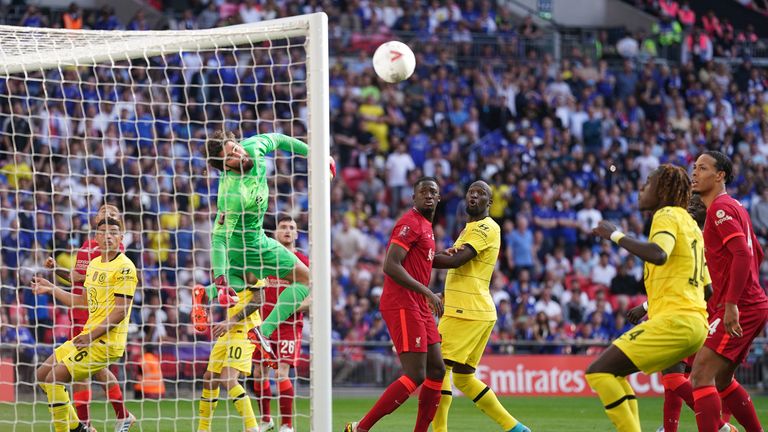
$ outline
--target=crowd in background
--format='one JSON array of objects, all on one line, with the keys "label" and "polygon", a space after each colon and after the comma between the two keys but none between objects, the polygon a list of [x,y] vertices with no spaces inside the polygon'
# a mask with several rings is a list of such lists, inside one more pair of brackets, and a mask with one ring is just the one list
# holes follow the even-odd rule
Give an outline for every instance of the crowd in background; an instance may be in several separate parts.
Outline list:
[{"label": "crowd in background", "polygon": [[[493,342],[517,342],[488,349],[502,352],[572,353],[588,351],[567,341],[607,342],[628,328],[625,311],[643,301],[642,262],[589,234],[599,220],[609,220],[634,237],[645,238],[649,217],[637,208],[639,188],[654,169],[665,162],[689,167],[699,153],[709,148],[723,151],[735,161],[735,180],[727,189],[748,208],[764,248],[768,242],[768,83],[766,70],[745,62],[735,65],[697,58],[667,65],[633,60],[610,62],[600,54],[574,49],[557,62],[549,52],[502,42],[537,39],[543,34],[530,18],[518,18],[491,1],[434,1],[417,8],[404,1],[351,2],[345,10],[318,1],[225,1],[185,12],[173,21],[175,28],[203,28],[329,9],[333,40],[359,44],[361,50],[331,58],[331,146],[340,174],[332,185],[332,276],[331,289],[334,339],[350,342],[387,342],[389,337],[377,308],[383,290],[382,259],[394,220],[411,205],[411,184],[422,175],[438,177],[442,196],[434,221],[437,249],[450,247],[466,222],[464,192],[473,180],[486,179],[494,192],[490,213],[502,227],[502,251],[490,290],[499,312]],[[61,267],[72,266],[77,249],[89,235],[89,220],[104,200],[124,211],[126,252],[142,274],[131,323],[131,339],[155,343],[199,340],[190,327],[191,286],[209,281],[209,240],[218,175],[204,163],[204,140],[214,129],[224,127],[245,136],[275,131],[306,139],[304,45],[294,41],[246,52],[192,52],[128,64],[44,71],[0,80],[0,218],[1,342],[60,342],[68,337],[68,316],[46,296],[35,296],[29,288],[30,277],[46,272],[44,259],[53,255]],[[416,73],[407,82],[391,86],[375,78],[364,33],[388,35],[408,30],[418,41]],[[277,212],[292,212],[305,230],[308,204],[305,160],[281,155],[270,159],[272,197],[265,228],[272,229]],[[388,354],[387,347],[341,346],[335,351],[339,363],[361,364],[367,355]],[[104,8],[82,27],[144,29],[147,23],[133,21],[124,27]],[[491,55],[475,44],[480,35],[500,41],[493,51],[514,50],[514,55]],[[52,16],[40,18],[32,5],[23,25],[55,24]],[[445,272],[434,271],[432,289],[441,291]],[[35,347],[23,352],[32,363]],[[298,247],[308,248],[305,232]],[[763,281],[768,277],[768,262],[763,267]]]}]

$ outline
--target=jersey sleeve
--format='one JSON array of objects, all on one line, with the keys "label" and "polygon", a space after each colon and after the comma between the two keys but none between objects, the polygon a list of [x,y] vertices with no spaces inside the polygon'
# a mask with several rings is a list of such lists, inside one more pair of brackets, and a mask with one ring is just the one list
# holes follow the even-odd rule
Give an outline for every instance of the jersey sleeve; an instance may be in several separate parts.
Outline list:
[{"label": "jersey sleeve", "polygon": [[737,218],[737,212],[732,206],[719,202],[712,205],[710,216],[713,216],[714,220],[713,226],[715,231],[722,241],[722,245],[724,245],[733,238],[741,236],[746,236]]},{"label": "jersey sleeve", "polygon": [[394,227],[391,239],[391,244],[396,244],[402,247],[407,251],[417,242],[420,236],[420,232],[415,227],[413,221],[408,218],[404,218],[399,221],[399,223]]},{"label": "jersey sleeve", "polygon": [[650,235],[649,233],[649,241],[656,244],[663,249],[668,257],[670,256],[674,248],[677,239],[678,223],[677,217],[670,211],[663,209],[654,214]]},{"label": "jersey sleeve", "polygon": [[240,142],[240,144],[249,155],[254,158],[265,155],[274,151],[275,147],[273,142],[270,140],[264,139],[263,135],[255,135]]},{"label": "jersey sleeve", "polygon": [[117,295],[121,295],[127,297],[133,297],[138,283],[138,279],[135,266],[129,262],[125,262],[118,267],[113,274],[114,292]]},{"label": "jersey sleeve", "polygon": [[240,143],[243,147],[252,157],[261,156],[271,153],[278,149],[287,151],[305,156],[308,154],[308,146],[303,142],[287,135],[276,133],[270,133],[253,136],[244,140]]},{"label": "jersey sleeve", "polygon": [[470,245],[478,254],[482,251],[492,246],[499,235],[488,224],[481,221],[474,225],[469,229],[467,231],[461,242],[461,243]]}]

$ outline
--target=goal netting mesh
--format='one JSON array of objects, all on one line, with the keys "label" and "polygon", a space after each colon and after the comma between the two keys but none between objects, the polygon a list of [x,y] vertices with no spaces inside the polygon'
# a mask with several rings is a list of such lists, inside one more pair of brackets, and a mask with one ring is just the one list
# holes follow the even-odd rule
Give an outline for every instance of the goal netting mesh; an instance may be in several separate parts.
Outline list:
[{"label": "goal netting mesh", "polygon": [[[309,158],[278,151],[267,156],[270,199],[264,227],[271,236],[280,214],[292,215],[298,227],[297,249],[310,257],[329,256],[327,234],[312,234],[327,222],[327,115],[316,108],[327,106],[327,42],[324,15],[313,15],[244,26],[185,32],[74,31],[0,26],[0,245],[2,249],[0,269],[0,428],[7,430],[52,430],[46,395],[39,388],[34,370],[62,343],[71,337],[72,321],[68,309],[48,295],[35,295],[29,284],[35,274],[70,288],[44,264],[52,256],[60,270],[74,267],[78,248],[94,235],[93,217],[104,202],[118,206],[126,225],[125,253],[136,265],[140,281],[135,295],[125,356],[111,366],[138,424],[132,430],[159,431],[195,431],[203,377],[212,345],[210,333],[195,333],[191,317],[193,285],[211,283],[210,236],[216,210],[218,172],[206,164],[205,140],[217,130],[231,130],[239,139],[262,133],[280,132],[310,144]],[[295,392],[292,424],[295,430],[324,430],[313,411],[321,406],[321,418],[330,419],[330,368],[311,362],[317,331],[330,331],[324,317],[313,313],[304,317],[299,359],[290,373]],[[114,429],[115,416],[100,383],[92,382],[91,423],[98,431]],[[242,420],[223,387],[211,430],[243,431]],[[271,373],[271,416],[279,430],[281,388]],[[262,419],[252,378],[240,380],[251,395],[257,418]],[[222,318],[222,310],[213,308],[214,321]],[[327,407],[310,403],[320,397]],[[330,351],[326,346],[319,357],[327,358]],[[312,174],[323,165],[322,175]]]}]

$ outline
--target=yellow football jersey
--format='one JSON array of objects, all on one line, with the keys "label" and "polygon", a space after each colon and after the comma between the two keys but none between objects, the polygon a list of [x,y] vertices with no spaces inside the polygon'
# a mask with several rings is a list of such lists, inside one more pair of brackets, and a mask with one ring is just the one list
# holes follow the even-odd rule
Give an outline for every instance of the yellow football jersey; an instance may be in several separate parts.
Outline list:
[{"label": "yellow football jersey", "polygon": [[704,298],[704,285],[711,283],[705,261],[703,236],[698,226],[684,208],[668,206],[658,210],[653,217],[649,241],[658,245],[667,253],[667,262],[659,266],[646,262],[644,272],[645,287],[648,295],[648,317],[668,313],[700,314],[705,319],[707,318],[706,305]]},{"label": "yellow football jersey", "polygon": [[[239,299],[237,303],[227,310],[227,318],[229,319],[240,313],[248,303],[250,303],[256,289],[263,287],[264,285],[263,281],[259,281],[255,286],[249,289],[246,289],[238,293]],[[244,334],[261,323],[261,318],[257,307],[257,310],[233,327],[228,333],[230,335],[240,333]],[[226,337],[227,333],[223,336]]]},{"label": "yellow football jersey", "polygon": [[138,280],[135,266],[128,257],[121,253],[111,261],[102,263],[102,257],[98,257],[92,260],[87,267],[84,285],[88,303],[89,316],[82,333],[88,333],[105,320],[115,307],[115,296],[121,296],[128,298],[131,305],[125,318],[118,324],[94,342],[104,344],[109,351],[109,357],[119,357],[123,355],[125,348],[133,298],[137,286]]},{"label": "yellow football jersey", "polygon": [[475,257],[460,267],[448,271],[445,284],[445,302],[444,315],[470,320],[487,321],[495,321],[497,317],[496,307],[490,294],[490,281],[498,258],[501,242],[500,227],[492,218],[488,217],[482,220],[468,223],[453,245],[459,247],[466,244],[470,245],[478,253]]}]

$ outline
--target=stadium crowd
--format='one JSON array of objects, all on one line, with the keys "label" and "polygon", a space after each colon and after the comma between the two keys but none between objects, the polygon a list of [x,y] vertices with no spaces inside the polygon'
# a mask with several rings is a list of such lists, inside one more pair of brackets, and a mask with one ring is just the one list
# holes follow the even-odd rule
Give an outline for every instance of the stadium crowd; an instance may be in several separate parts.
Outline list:
[{"label": "stadium crowd", "polygon": [[[175,28],[193,29],[255,21],[330,8],[333,42],[358,45],[360,51],[334,57],[330,80],[332,149],[341,175],[332,184],[332,315],[335,340],[387,342],[389,336],[377,308],[383,285],[381,262],[394,219],[410,205],[410,185],[423,174],[438,177],[442,191],[435,227],[437,248],[449,248],[465,222],[464,188],[474,179],[486,179],[493,188],[491,215],[503,226],[503,249],[491,288],[500,316],[492,337],[495,342],[516,341],[515,352],[583,353],[567,341],[608,341],[628,328],[624,312],[643,301],[642,263],[590,235],[590,230],[603,218],[642,238],[649,218],[637,210],[638,190],[650,172],[664,162],[689,167],[697,154],[706,149],[722,150],[733,159],[738,173],[728,190],[748,208],[764,248],[768,245],[768,74],[748,61],[735,65],[715,61],[662,64],[629,60],[615,62],[575,49],[559,60],[524,43],[543,36],[530,17],[520,20],[491,1],[433,2],[415,9],[403,1],[355,2],[346,10],[315,1],[226,1],[184,12],[172,23]],[[1,137],[0,148],[1,342],[64,341],[69,330],[67,312],[28,289],[31,276],[45,273],[44,260],[53,254],[61,267],[71,266],[78,248],[88,236],[89,220],[104,198],[122,208],[127,223],[126,252],[142,273],[132,320],[131,339],[155,343],[196,340],[190,322],[192,284],[208,282],[211,218],[215,213],[216,177],[204,162],[205,124],[239,130],[242,135],[276,131],[303,138],[306,110],[297,103],[305,93],[301,66],[287,67],[288,59],[302,53],[294,44],[290,50],[273,48],[271,60],[286,67],[259,68],[271,61],[268,49],[258,50],[248,64],[228,54],[192,53],[125,66],[53,70],[31,74],[27,82],[17,76],[0,82]],[[418,45],[416,73],[399,86],[378,81],[370,66],[367,32],[394,38],[398,31],[407,31]],[[281,157],[274,159],[273,173],[297,175],[275,177],[270,214],[307,210],[306,163]],[[361,364],[368,354],[384,355],[390,350],[378,347],[340,346],[335,358]],[[84,27],[119,29],[123,27],[106,8]],[[515,56],[489,56],[476,42],[490,37]],[[34,18],[34,10],[20,24],[31,25],[57,21],[53,16]],[[434,271],[433,288],[440,291],[445,272]],[[24,360],[34,362],[35,348],[21,351]],[[510,353],[513,347],[501,344],[488,349]],[[133,21],[124,28],[141,29],[147,24]],[[540,342],[567,342],[559,346],[540,346]],[[299,248],[307,248],[306,235],[301,235]],[[291,87],[272,83],[295,80]],[[302,215],[298,226],[308,227]]]}]

